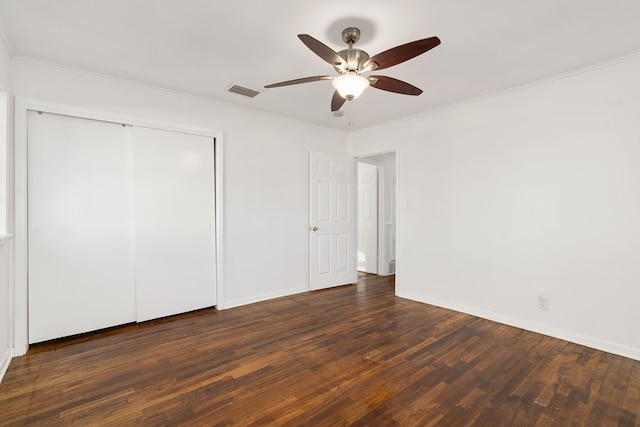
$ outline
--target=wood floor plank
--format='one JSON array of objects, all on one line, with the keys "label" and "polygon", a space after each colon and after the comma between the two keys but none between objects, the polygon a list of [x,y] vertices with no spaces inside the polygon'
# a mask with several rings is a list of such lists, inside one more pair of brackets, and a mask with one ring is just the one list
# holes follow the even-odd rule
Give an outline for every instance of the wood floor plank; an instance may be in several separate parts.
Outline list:
[{"label": "wood floor plank", "polygon": [[360,274],[359,284],[300,294],[223,311],[209,309],[139,324],[135,324],[33,346],[26,356],[13,359],[0,388],[0,426],[103,426],[107,425],[198,426],[414,426],[640,426],[640,362],[453,311],[395,297],[393,277]]}]

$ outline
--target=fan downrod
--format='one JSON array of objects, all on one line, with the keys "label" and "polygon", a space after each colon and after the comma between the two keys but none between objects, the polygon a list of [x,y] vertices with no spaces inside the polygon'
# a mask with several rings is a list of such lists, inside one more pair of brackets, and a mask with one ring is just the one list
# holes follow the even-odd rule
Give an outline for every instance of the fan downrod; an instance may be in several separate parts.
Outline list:
[{"label": "fan downrod", "polygon": [[344,42],[348,44],[347,48],[336,53],[344,59],[344,63],[338,64],[334,64],[334,68],[341,74],[345,72],[352,73],[360,73],[363,69],[363,65],[369,58],[368,53],[360,49],[354,48],[353,45],[360,40],[360,30],[355,27],[348,27],[342,31],[342,38]]}]

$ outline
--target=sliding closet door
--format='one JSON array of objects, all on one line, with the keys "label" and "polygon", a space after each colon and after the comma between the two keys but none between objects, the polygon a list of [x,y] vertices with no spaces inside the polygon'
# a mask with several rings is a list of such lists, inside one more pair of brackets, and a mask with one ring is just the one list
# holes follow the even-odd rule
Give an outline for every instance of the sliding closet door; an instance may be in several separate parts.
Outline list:
[{"label": "sliding closet door", "polygon": [[116,124],[44,113],[29,112],[28,120],[29,268],[29,342],[33,343],[135,321],[135,304],[130,179],[129,128]]},{"label": "sliding closet door", "polygon": [[216,305],[214,239],[214,142],[212,138],[137,127],[132,130],[134,170],[134,199],[137,321],[141,321]]}]

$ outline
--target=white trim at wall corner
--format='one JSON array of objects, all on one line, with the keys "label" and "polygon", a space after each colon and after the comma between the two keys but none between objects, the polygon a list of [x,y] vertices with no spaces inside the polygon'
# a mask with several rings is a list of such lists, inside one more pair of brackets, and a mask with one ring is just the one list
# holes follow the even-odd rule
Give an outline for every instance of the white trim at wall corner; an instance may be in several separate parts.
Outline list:
[{"label": "white trim at wall corner", "polygon": [[9,367],[13,354],[12,348],[8,348],[0,361],[0,382],[2,381]]},{"label": "white trim at wall corner", "polygon": [[216,276],[216,299],[217,303],[216,308],[221,311],[227,307],[224,301],[224,288],[223,284],[224,280],[223,269],[224,263],[223,254],[224,250],[223,203],[224,198],[223,193],[223,178],[224,172],[223,165],[224,153],[223,132],[219,132],[215,138],[214,150],[215,186],[215,196],[214,194],[215,205],[214,209],[215,215],[215,232]]},{"label": "white trim at wall corner", "polygon": [[216,262],[216,292],[217,308],[223,309],[223,232],[222,214],[223,210],[223,132],[209,129],[159,121],[47,101],[15,96],[15,149],[14,153],[15,171],[15,189],[14,272],[13,291],[14,305],[14,339],[13,356],[20,356],[26,354],[28,347],[28,234],[27,183],[28,170],[27,163],[27,114],[29,110],[118,123],[129,125],[190,134],[214,138],[215,172],[215,202],[216,228],[215,232]]},{"label": "white trim at wall corner", "polygon": [[459,312],[475,316],[502,324],[519,328],[551,337],[574,343],[580,345],[640,361],[640,349],[631,347],[589,336],[580,334],[566,330],[552,327],[502,314],[448,302],[437,299],[428,298],[417,294],[404,292],[396,296],[411,300]]}]

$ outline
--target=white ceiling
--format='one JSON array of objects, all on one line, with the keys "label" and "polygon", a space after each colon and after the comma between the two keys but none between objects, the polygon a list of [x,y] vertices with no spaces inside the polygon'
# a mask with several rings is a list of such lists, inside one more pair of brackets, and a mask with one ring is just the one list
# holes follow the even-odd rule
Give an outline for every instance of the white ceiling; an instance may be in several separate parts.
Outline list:
[{"label": "white ceiling", "polygon": [[[5,41],[12,55],[45,61],[266,111],[330,127],[349,131],[389,121],[634,53],[640,52],[640,0],[405,0],[325,0],[321,1],[259,0],[0,0],[0,13]],[[343,118],[334,117],[329,108],[333,90],[329,81],[269,89],[252,99],[226,92],[226,88],[233,83],[257,89],[267,84],[296,78],[335,73],[332,67],[309,50],[295,35],[308,33],[337,51],[346,47],[341,40],[341,30],[348,26],[358,26],[362,31],[361,40],[356,46],[372,55],[400,44],[435,35],[440,37],[442,44],[421,56],[378,73],[404,80],[423,89],[424,93],[417,98],[371,89],[351,103],[353,126],[348,125],[349,105],[345,104]]]}]

